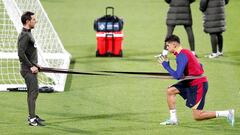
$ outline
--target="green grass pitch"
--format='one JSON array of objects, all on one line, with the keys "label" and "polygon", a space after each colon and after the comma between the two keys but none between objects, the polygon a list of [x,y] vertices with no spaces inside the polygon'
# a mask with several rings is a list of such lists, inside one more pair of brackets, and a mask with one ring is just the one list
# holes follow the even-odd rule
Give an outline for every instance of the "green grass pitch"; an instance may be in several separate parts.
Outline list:
[{"label": "green grass pitch", "polygon": [[[224,38],[224,57],[213,59],[204,58],[205,55],[211,52],[210,37],[203,32],[202,23],[202,15],[199,9],[199,0],[192,4],[193,24],[193,28],[195,36],[196,52],[200,57],[200,61],[204,64],[205,72],[209,80],[209,90],[206,99],[205,110],[218,110],[234,108],[236,112],[236,120],[235,127],[231,127],[226,119],[222,118],[205,121],[197,122],[193,120],[191,110],[186,107],[184,102],[178,95],[177,100],[177,114],[180,121],[180,126],[160,126],[159,123],[169,117],[166,101],[165,90],[168,86],[176,82],[176,80],[146,79],[111,77],[69,75],[66,88],[64,93],[40,94],[37,103],[37,113],[46,120],[47,127],[29,127],[26,120],[27,114],[26,93],[0,92],[0,135],[28,135],[32,134],[39,135],[147,135],[169,135],[173,134],[196,135],[221,135],[225,134],[238,135],[240,132],[240,83],[240,57],[239,38],[240,32],[239,28],[240,0],[230,0],[230,4],[226,7],[227,25],[227,31],[223,34]],[[167,12],[168,6],[163,0],[41,0],[42,4],[49,16],[65,47],[72,55],[71,68],[83,70],[111,70],[134,71],[153,71],[166,72],[156,61],[153,57],[162,51],[164,38],[166,33],[165,17]],[[95,32],[93,29],[93,20],[105,14],[105,6],[114,6],[116,15],[124,18],[124,43],[123,58],[95,58],[96,41]],[[175,34],[180,36],[184,47],[189,48],[186,32],[183,27],[176,27]],[[170,57],[172,66],[174,64],[174,57]]]}]

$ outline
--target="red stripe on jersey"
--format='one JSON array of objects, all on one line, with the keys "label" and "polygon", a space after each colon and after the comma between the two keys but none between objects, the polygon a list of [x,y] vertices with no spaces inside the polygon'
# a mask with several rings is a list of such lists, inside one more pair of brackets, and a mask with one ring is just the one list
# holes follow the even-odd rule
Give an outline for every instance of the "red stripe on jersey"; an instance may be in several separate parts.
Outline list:
[{"label": "red stripe on jersey", "polygon": [[197,90],[197,96],[196,103],[197,103],[202,99],[203,95],[203,83],[202,83],[198,85]]}]

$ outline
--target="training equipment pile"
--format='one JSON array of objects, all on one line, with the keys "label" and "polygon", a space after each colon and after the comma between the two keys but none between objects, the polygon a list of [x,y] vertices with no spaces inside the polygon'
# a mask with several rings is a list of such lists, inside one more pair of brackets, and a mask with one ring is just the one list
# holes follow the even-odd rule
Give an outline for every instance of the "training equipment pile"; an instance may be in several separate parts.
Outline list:
[{"label": "training equipment pile", "polygon": [[[123,55],[122,47],[123,33],[122,31],[124,22],[123,21],[122,19],[114,15],[114,7],[106,7],[106,15],[95,20],[94,23],[94,30],[96,31],[97,43],[96,55],[97,57],[102,56],[115,56],[122,57]],[[110,14],[108,14],[109,9],[110,10],[113,12]]]}]

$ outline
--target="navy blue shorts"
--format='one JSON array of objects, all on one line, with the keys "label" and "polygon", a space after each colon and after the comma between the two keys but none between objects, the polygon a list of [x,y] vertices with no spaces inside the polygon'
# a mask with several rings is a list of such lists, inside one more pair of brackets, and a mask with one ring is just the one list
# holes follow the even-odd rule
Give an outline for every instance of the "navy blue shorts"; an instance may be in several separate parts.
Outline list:
[{"label": "navy blue shorts", "polygon": [[194,86],[189,86],[189,84],[187,82],[183,81],[173,85],[171,86],[176,88],[180,91],[179,96],[180,94],[185,101],[186,99],[186,106],[193,109],[202,110],[204,107],[205,102],[205,98],[208,88],[208,82],[204,82],[196,85]]}]

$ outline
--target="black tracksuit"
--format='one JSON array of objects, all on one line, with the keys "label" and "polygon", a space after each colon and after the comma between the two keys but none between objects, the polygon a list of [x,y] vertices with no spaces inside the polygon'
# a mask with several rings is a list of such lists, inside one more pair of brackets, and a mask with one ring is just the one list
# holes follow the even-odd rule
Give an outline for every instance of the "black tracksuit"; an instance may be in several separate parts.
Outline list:
[{"label": "black tracksuit", "polygon": [[30,118],[34,118],[36,114],[35,113],[36,104],[36,100],[38,96],[39,91],[38,90],[38,83],[37,74],[31,72],[30,68],[34,66],[38,67],[37,66],[38,60],[37,52],[37,48],[35,46],[35,41],[33,37],[30,29],[27,29],[23,28],[21,33],[19,34],[18,41],[18,54],[21,65],[21,70],[20,72],[25,81],[27,88],[27,98],[29,114]]}]

